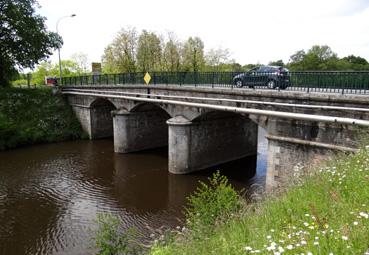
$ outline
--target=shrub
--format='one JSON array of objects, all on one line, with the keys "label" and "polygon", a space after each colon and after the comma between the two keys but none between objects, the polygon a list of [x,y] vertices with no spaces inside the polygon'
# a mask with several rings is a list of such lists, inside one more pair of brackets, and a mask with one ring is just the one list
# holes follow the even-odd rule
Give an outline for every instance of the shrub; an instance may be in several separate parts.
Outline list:
[{"label": "shrub", "polygon": [[121,223],[118,218],[113,216],[109,214],[99,214],[97,217],[98,229],[95,234],[95,245],[98,250],[97,254],[100,255],[137,254],[139,254],[140,250],[141,250],[137,243],[134,242],[137,235],[135,231],[132,228],[125,232],[121,231],[120,227]]},{"label": "shrub", "polygon": [[195,233],[201,234],[202,232],[211,230],[214,226],[216,221],[223,217],[228,216],[240,209],[243,206],[239,195],[228,182],[227,178],[223,176],[217,171],[209,180],[209,184],[199,181],[200,185],[195,192],[195,193],[188,198],[188,205],[185,211],[187,221],[190,229]]}]

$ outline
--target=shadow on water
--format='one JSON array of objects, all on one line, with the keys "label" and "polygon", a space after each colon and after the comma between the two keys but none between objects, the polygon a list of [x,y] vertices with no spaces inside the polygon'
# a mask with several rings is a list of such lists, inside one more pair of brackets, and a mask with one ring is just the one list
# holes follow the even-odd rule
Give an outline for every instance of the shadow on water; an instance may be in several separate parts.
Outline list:
[{"label": "shadow on water", "polygon": [[[82,141],[34,146],[0,153],[0,254],[85,254],[91,251],[93,232],[96,228],[96,216],[100,213],[110,213],[119,217],[125,227],[135,226],[138,230],[147,235],[147,225],[154,229],[162,226],[175,227],[183,217],[182,212],[188,195],[196,189],[199,180],[204,181],[219,169],[237,189],[246,189],[256,183],[263,184],[265,180],[266,159],[265,150],[259,153],[257,157],[250,157],[186,175],[175,175],[168,173],[168,163],[167,148],[128,154],[114,154],[112,140],[99,140],[97,141]],[[250,179],[257,165],[255,176]],[[265,147],[265,141],[259,144]]]}]

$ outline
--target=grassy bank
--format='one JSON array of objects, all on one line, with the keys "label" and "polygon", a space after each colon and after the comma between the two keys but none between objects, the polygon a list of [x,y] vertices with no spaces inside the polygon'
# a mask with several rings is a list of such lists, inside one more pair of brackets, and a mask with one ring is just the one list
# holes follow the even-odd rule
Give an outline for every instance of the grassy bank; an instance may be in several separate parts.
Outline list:
[{"label": "grassy bank", "polygon": [[[195,200],[190,199],[191,209],[186,226],[164,242],[160,241],[150,249],[150,253],[155,255],[164,254],[322,254],[364,254],[369,248],[369,149],[367,148],[354,155],[344,155],[338,160],[333,161],[315,171],[307,176],[302,176],[303,169],[297,169],[296,174],[301,181],[294,185],[286,192],[277,196],[267,198],[262,202],[249,205],[244,205],[236,212],[227,210],[227,206],[222,206],[224,201],[214,201],[215,197],[207,195],[217,191],[202,190]],[[210,212],[214,207],[214,203],[225,208],[222,215],[208,214],[204,207],[208,205]],[[205,218],[198,221],[192,219],[194,215]],[[237,208],[237,203],[232,204],[231,209]],[[213,217],[212,221],[205,220]],[[197,206],[202,202],[203,206]]]},{"label": "grassy bank", "polygon": [[32,89],[10,88],[0,88],[0,150],[26,145],[67,140],[78,139],[85,137],[80,125],[73,113],[70,107],[65,101],[61,95],[52,95],[51,89],[47,88]]}]

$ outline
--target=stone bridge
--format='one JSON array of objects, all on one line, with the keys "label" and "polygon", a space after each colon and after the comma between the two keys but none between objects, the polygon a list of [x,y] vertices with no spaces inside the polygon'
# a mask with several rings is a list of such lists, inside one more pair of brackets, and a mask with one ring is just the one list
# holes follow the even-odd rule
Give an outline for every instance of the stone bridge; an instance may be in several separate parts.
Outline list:
[{"label": "stone bridge", "polygon": [[194,87],[163,85],[149,86],[139,85],[64,86],[62,90],[90,139],[114,137],[114,150],[118,153],[127,153],[165,146],[169,146],[168,169],[173,174],[185,174],[222,163],[257,154],[257,135],[259,126],[266,130],[268,143],[267,189],[276,186],[293,173],[294,166],[300,163],[310,165],[338,151],[353,152],[358,148],[358,136],[363,132],[368,133],[369,121],[369,95],[347,95],[285,91]]}]

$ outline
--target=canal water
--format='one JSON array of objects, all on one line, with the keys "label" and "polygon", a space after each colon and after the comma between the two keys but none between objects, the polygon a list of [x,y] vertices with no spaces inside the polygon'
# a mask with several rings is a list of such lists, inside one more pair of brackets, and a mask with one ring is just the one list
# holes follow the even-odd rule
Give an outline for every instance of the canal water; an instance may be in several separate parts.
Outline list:
[{"label": "canal water", "polygon": [[[205,181],[216,169],[220,169],[237,189],[245,189],[250,191],[250,187],[264,185],[266,166],[266,141],[263,130],[259,128],[258,157],[251,157],[210,169],[186,175],[173,175],[167,172],[167,148],[136,153],[124,154],[113,153],[113,140],[81,141],[41,145],[0,152],[0,254],[92,254],[94,251],[92,239],[97,228],[96,218],[99,213],[110,213],[120,218],[123,228],[134,227],[145,236],[150,234],[149,229],[175,227],[183,222],[183,207],[189,194],[195,190],[199,180]],[[250,174],[257,168],[256,175],[250,179]]]}]

